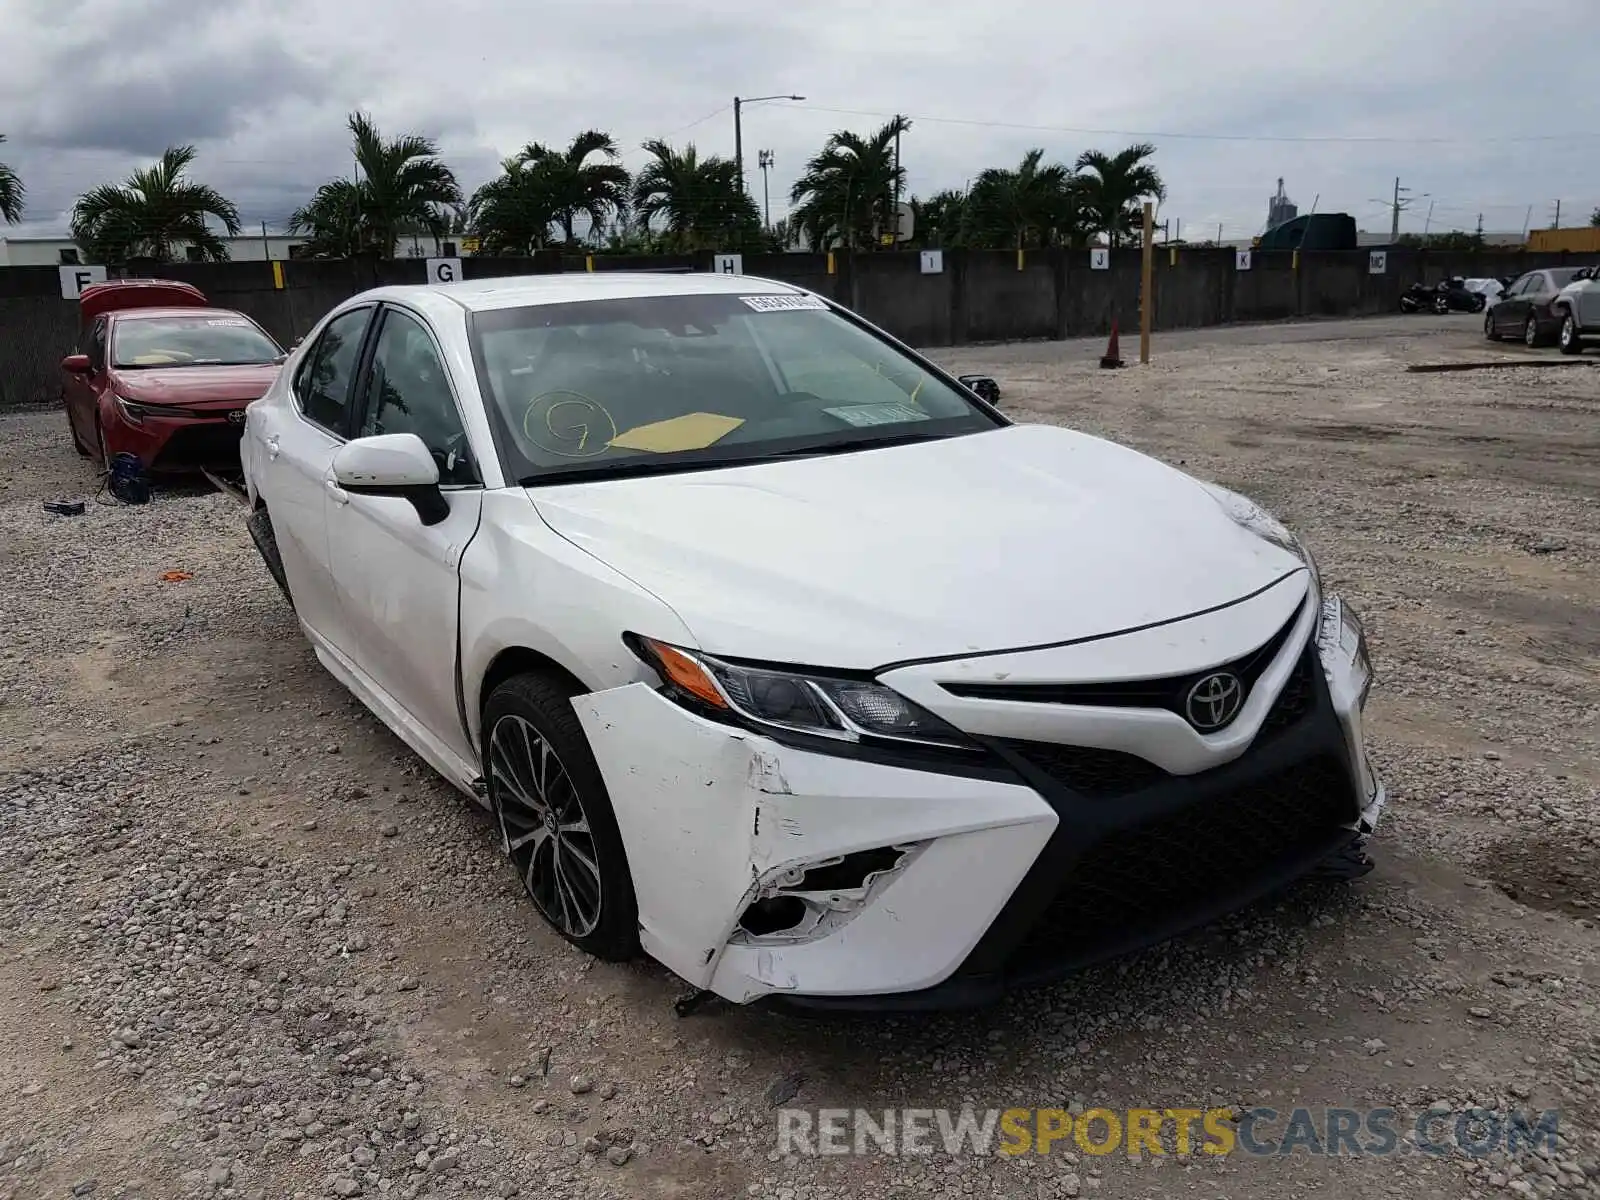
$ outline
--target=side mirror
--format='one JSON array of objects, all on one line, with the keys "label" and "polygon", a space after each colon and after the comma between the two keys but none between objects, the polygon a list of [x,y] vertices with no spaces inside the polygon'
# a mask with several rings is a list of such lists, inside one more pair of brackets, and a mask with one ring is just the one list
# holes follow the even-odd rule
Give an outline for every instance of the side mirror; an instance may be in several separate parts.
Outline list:
[{"label": "side mirror", "polygon": [[998,407],[1000,400],[1000,390],[995,380],[989,377],[971,374],[958,376],[958,381],[979,397],[994,406]]},{"label": "side mirror", "polygon": [[390,496],[409,500],[424,525],[435,525],[449,516],[450,508],[439,488],[439,471],[437,463],[423,441],[414,433],[398,433],[357,438],[348,442],[336,452],[332,462],[333,483],[345,491],[357,495]]},{"label": "side mirror", "polygon": [[72,374],[88,374],[91,368],[89,356],[85,354],[73,354],[65,357],[61,362],[62,370]]}]

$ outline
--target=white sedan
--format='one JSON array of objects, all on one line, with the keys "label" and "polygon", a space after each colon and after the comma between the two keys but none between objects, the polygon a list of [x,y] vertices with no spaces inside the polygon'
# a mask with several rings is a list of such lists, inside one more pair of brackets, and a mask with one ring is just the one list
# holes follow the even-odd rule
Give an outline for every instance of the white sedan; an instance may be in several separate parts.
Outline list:
[{"label": "white sedan", "polygon": [[978,1003],[1201,924],[1314,871],[1356,877],[1386,795],[1364,749],[1362,714],[1371,677],[1363,632],[1296,538],[1253,502],[1124,447],[1066,428],[1012,423],[933,364],[841,308],[797,287],[741,276],[604,273],[377,289],[340,304],[296,349],[270,393],[249,407],[243,449],[252,534],[322,663],[440,774],[493,811],[504,848],[539,912],[567,940],[608,960],[646,951],[695,987],[730,999],[827,1007],[928,1007]]}]

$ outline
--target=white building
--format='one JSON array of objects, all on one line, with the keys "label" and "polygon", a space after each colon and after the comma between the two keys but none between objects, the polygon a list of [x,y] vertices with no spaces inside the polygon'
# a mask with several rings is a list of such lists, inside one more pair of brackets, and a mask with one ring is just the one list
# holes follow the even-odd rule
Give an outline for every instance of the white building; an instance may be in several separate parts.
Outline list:
[{"label": "white building", "polygon": [[[73,240],[67,237],[0,237],[0,266],[50,266],[83,264],[87,261]],[[235,261],[287,260],[296,257],[295,250],[306,243],[307,237],[275,233],[236,236],[222,236],[221,240],[228,250],[229,259]],[[451,237],[444,240],[442,247],[436,247],[432,237],[405,235],[396,242],[394,258],[406,258],[435,256],[452,257],[471,252],[475,245],[475,238]],[[180,242],[176,247],[176,260],[193,259],[192,247]]]}]

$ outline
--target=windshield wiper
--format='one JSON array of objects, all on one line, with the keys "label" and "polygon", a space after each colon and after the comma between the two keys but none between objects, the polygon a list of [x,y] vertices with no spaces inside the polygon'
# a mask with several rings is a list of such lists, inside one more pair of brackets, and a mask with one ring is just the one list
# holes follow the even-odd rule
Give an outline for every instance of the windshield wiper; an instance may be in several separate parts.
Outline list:
[{"label": "windshield wiper", "polygon": [[860,450],[941,440],[960,435],[949,433],[908,433],[896,435],[886,435],[797,447],[764,453],[753,457],[746,461],[762,461],[836,454]]}]

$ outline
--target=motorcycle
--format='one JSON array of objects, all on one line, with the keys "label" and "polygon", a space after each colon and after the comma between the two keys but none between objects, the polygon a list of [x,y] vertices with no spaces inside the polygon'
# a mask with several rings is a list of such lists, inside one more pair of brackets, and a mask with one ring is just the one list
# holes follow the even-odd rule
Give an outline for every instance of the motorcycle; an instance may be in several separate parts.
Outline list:
[{"label": "motorcycle", "polygon": [[1420,283],[1414,283],[1400,295],[1399,306],[1401,313],[1414,313],[1431,309],[1435,299],[1435,290]]},{"label": "motorcycle", "polygon": [[1401,296],[1399,302],[1400,312],[1407,313],[1430,311],[1440,316],[1452,312],[1482,312],[1488,300],[1484,294],[1466,288],[1464,279],[1457,277],[1442,281],[1433,287],[1420,283],[1412,284]]}]

